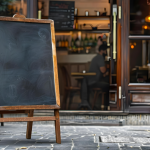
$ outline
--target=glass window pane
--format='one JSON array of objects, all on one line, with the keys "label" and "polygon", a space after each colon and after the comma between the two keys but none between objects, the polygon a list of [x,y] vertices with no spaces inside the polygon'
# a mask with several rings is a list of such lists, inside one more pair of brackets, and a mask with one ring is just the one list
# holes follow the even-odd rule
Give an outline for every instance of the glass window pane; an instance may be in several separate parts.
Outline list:
[{"label": "glass window pane", "polygon": [[18,12],[21,14],[25,15],[26,17],[27,13],[27,1],[25,0],[0,0],[0,16],[6,16],[11,17]]},{"label": "glass window pane", "polygon": [[150,0],[130,0],[130,34],[149,35],[150,33]]},{"label": "glass window pane", "polygon": [[130,83],[150,83],[150,40],[130,40]]}]

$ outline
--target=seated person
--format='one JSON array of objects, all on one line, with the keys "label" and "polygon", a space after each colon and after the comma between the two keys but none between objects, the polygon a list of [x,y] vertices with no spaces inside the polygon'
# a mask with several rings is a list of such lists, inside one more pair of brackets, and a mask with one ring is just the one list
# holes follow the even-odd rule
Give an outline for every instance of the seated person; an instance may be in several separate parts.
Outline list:
[{"label": "seated person", "polygon": [[105,110],[109,110],[109,83],[105,81],[109,81],[104,79],[107,78],[109,74],[109,73],[105,66],[105,57],[107,53],[107,48],[108,48],[106,44],[102,44],[99,48],[99,52],[97,56],[96,56],[92,59],[91,64],[89,70],[89,72],[96,72],[96,76],[89,76],[88,79],[88,86],[90,86],[92,88],[101,88],[103,93],[104,92],[105,92],[106,98],[104,101],[104,105],[105,109],[104,107]]}]

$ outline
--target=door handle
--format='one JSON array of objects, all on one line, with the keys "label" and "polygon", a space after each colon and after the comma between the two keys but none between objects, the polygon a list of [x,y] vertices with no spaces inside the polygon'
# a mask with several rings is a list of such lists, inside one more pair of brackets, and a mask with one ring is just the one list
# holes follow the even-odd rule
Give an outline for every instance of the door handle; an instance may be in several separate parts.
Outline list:
[{"label": "door handle", "polygon": [[113,59],[116,60],[116,52],[117,54],[116,45],[116,31],[117,17],[116,19],[117,13],[117,5],[113,5]]}]

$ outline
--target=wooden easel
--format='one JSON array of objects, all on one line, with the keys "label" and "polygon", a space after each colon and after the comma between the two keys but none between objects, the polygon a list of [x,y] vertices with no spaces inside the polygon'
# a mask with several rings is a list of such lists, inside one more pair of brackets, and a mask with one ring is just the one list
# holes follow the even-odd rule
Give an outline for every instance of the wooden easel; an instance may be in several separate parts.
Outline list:
[{"label": "wooden easel", "polygon": [[[54,75],[55,87],[56,101],[56,105],[36,105],[30,106],[32,105],[24,106],[0,106],[0,118],[1,126],[5,125],[2,123],[7,122],[27,122],[27,126],[26,137],[27,139],[31,139],[32,131],[32,127],[33,121],[55,121],[55,126],[56,142],[59,144],[61,144],[60,127],[60,121],[59,114],[60,104],[59,87],[57,65],[56,50],[55,43],[55,39],[54,22],[51,20],[44,20],[30,19],[26,19],[26,17],[22,15],[17,14],[12,17],[14,18],[6,17],[0,17],[0,20],[3,21],[10,21],[25,22],[44,23],[50,23],[51,25],[51,32],[53,57]],[[35,108],[36,109],[49,109],[54,110],[54,116],[46,117],[35,117],[33,116]],[[28,117],[6,118],[3,118],[3,114],[11,114],[13,113],[24,113],[28,114]]]}]

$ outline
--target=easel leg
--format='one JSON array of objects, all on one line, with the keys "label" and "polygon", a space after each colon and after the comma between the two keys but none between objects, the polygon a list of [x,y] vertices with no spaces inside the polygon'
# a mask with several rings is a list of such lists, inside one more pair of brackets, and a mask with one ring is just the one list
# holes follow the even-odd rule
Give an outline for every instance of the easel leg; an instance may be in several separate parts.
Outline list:
[{"label": "easel leg", "polygon": [[[26,135],[26,139],[31,139],[32,130],[32,126],[33,122],[32,123],[31,121],[27,123],[27,128]],[[34,110],[30,110],[28,114],[28,117],[33,117],[33,114]]]},{"label": "easel leg", "polygon": [[[4,126],[4,124],[5,123],[1,122],[1,126]],[[1,114],[1,118],[3,118],[3,114]]]},{"label": "easel leg", "polygon": [[59,114],[59,110],[55,109],[57,110],[54,110],[54,114],[56,118],[55,125],[55,129],[56,139],[56,143],[61,144],[61,140],[60,129],[60,121]]}]

